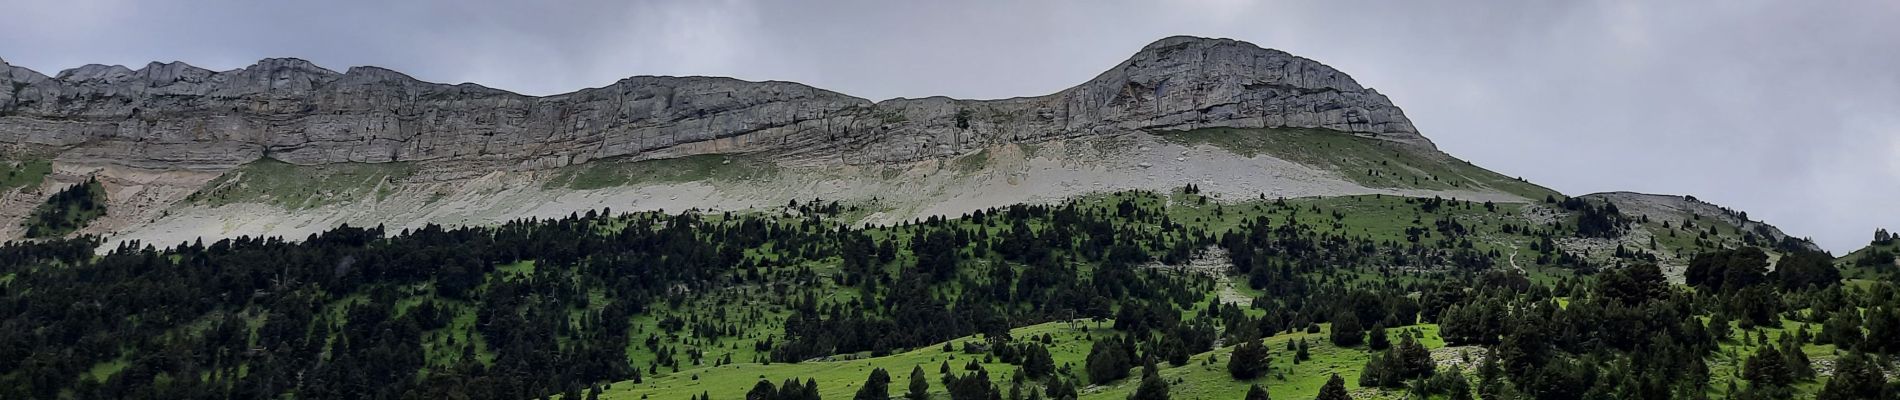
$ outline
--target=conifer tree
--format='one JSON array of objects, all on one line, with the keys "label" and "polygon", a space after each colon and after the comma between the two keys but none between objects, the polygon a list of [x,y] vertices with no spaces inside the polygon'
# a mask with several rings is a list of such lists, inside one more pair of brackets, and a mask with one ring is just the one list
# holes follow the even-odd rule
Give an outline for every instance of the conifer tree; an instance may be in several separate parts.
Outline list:
[{"label": "conifer tree", "polygon": [[1169,400],[1168,385],[1153,369],[1149,368],[1144,371],[1141,381],[1135,392],[1130,395],[1129,400]]},{"label": "conifer tree", "polygon": [[1382,324],[1375,324],[1367,332],[1368,339],[1367,342],[1368,348],[1372,350],[1384,350],[1390,347],[1391,344],[1384,327]]},{"label": "conifer tree", "polygon": [[1346,389],[1343,378],[1335,373],[1329,379],[1322,387],[1314,400],[1351,400],[1352,398]]},{"label": "conifer tree", "polygon": [[771,382],[761,379],[754,386],[751,390],[747,392],[745,400],[776,400],[777,396],[777,390]]},{"label": "conifer tree", "polygon": [[1365,333],[1357,318],[1350,313],[1341,312],[1332,319],[1332,330],[1330,334],[1331,343],[1340,347],[1352,347],[1360,344],[1364,341]]},{"label": "conifer tree", "polygon": [[1250,387],[1243,400],[1270,400],[1270,395],[1263,387],[1257,384],[1252,384]]},{"label": "conifer tree", "polygon": [[930,396],[928,395],[929,385],[923,369],[919,366],[914,366],[913,370],[910,375],[910,380],[905,398],[909,400],[928,400]]},{"label": "conifer tree", "polygon": [[1258,340],[1240,343],[1229,357],[1227,368],[1231,376],[1238,380],[1248,380],[1257,377],[1269,367],[1269,355],[1267,350]]},{"label": "conifer tree", "polygon": [[1875,364],[1860,352],[1850,352],[1838,359],[1833,374],[1816,398],[1824,400],[1869,400],[1890,398],[1891,390],[1887,388],[1884,376]]},{"label": "conifer tree", "polygon": [[1787,363],[1787,359],[1776,348],[1773,344],[1764,344],[1744,362],[1743,377],[1755,385],[1774,387],[1786,386],[1794,381],[1795,377],[1794,372]]},{"label": "conifer tree", "polygon": [[854,400],[885,400],[889,398],[888,386],[890,382],[890,377],[888,372],[882,368],[876,368],[871,372],[864,385],[859,388],[854,397]]}]

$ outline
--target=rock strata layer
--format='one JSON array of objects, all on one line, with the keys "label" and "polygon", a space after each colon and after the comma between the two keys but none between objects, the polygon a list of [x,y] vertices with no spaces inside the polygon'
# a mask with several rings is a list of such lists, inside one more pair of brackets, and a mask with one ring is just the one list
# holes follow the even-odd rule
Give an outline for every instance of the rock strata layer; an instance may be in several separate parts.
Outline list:
[{"label": "rock strata layer", "polygon": [[355,67],[339,73],[299,59],[267,59],[242,69],[216,72],[180,63],[152,63],[136,70],[120,66],[87,65],[49,76],[0,61],[0,146],[55,149],[61,162],[162,170],[222,171],[264,157],[301,165],[411,161],[478,171],[547,169],[609,157],[660,158],[709,153],[761,153],[786,163],[807,165],[900,163],[958,154],[997,144],[1152,130],[1178,130],[1208,127],[1289,127],[1318,128],[1432,147],[1386,97],[1319,62],[1233,40],[1173,36],[1146,46],[1129,59],[1079,86],[1049,95],[998,100],[961,100],[938,97],[875,102],[796,83],[747,81],[710,77],[633,77],[605,86],[539,98],[476,85],[428,83],[379,67]]}]

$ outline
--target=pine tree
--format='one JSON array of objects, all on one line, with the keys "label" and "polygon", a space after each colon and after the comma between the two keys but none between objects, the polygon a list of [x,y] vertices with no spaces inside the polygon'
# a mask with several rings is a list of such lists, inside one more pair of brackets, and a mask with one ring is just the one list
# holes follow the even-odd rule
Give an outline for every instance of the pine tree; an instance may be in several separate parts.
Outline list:
[{"label": "pine tree", "polygon": [[1363,367],[1358,383],[1361,387],[1398,387],[1404,383],[1399,367],[1399,363],[1392,351],[1384,351],[1370,358]]},{"label": "pine tree", "polygon": [[1365,333],[1363,329],[1356,318],[1349,313],[1341,313],[1333,319],[1332,330],[1330,334],[1331,342],[1335,345],[1341,347],[1352,347],[1361,344],[1364,340]]},{"label": "pine tree", "polygon": [[1258,340],[1244,342],[1237,346],[1230,356],[1228,361],[1227,368],[1233,378],[1240,380],[1248,380],[1257,377],[1269,367],[1269,352]]},{"label": "pine tree", "polygon": [[770,381],[760,379],[751,390],[747,392],[745,400],[776,400],[778,395],[776,389]]},{"label": "pine tree", "polygon": [[1270,395],[1264,388],[1257,384],[1252,384],[1250,387],[1243,400],[1270,400]]},{"label": "pine tree", "polygon": [[1725,314],[1719,312],[1710,318],[1708,328],[1708,332],[1713,339],[1718,342],[1726,342],[1731,339],[1732,333],[1731,321],[1727,318]]},{"label": "pine tree", "polygon": [[1775,387],[1785,386],[1794,382],[1794,372],[1787,364],[1786,358],[1777,350],[1773,344],[1764,344],[1756,352],[1745,361],[1743,375],[1745,379],[1756,385]]},{"label": "pine tree", "polygon": [[1801,380],[1805,380],[1814,378],[1816,374],[1810,361],[1805,354],[1800,348],[1799,343],[1792,340],[1784,340],[1785,345],[1782,347],[1790,350],[1782,353],[1786,356],[1785,364],[1788,365],[1794,379]]},{"label": "pine tree", "polygon": [[1816,398],[1823,400],[1868,400],[1889,398],[1884,376],[1875,364],[1864,355],[1858,352],[1851,352],[1838,359],[1833,375]]},{"label": "pine tree", "polygon": [[1126,377],[1132,363],[1122,345],[1120,340],[1111,338],[1093,343],[1085,362],[1089,380],[1093,384],[1104,384]]},{"label": "pine tree", "polygon": [[[905,398],[909,400],[928,400],[929,396],[928,392],[929,386],[927,379],[921,366],[915,366],[910,375],[910,381]],[[754,400],[749,398],[747,400]]]},{"label": "pine tree", "polygon": [[803,385],[795,378],[787,378],[778,388],[776,400],[806,400],[804,397],[805,390]]},{"label": "pine tree", "polygon": [[1411,336],[1406,335],[1396,350],[1396,357],[1399,362],[1401,375],[1407,379],[1431,376],[1435,370],[1435,364],[1432,360],[1428,351]]},{"label": "pine tree", "polygon": [[1352,398],[1345,388],[1344,381],[1342,377],[1335,373],[1329,379],[1322,387],[1314,400],[1351,400]]},{"label": "pine tree", "polygon": [[1890,353],[1900,352],[1900,310],[1887,305],[1868,307],[1862,320],[1867,332],[1863,337],[1862,346],[1863,351]]},{"label": "pine tree", "polygon": [[854,397],[854,400],[885,400],[889,398],[889,393],[888,388],[890,381],[890,377],[887,371],[881,368],[876,368],[871,372],[864,385],[859,388]]},{"label": "pine tree", "polygon": [[1059,376],[1052,376],[1050,382],[1046,384],[1044,392],[1048,400],[1075,400],[1078,394],[1073,381],[1061,379]]},{"label": "pine tree", "polygon": [[1374,324],[1371,329],[1367,331],[1369,337],[1367,341],[1368,348],[1375,350],[1384,350],[1390,347],[1391,343],[1382,324]]},{"label": "pine tree", "polygon": [[1459,368],[1449,368],[1445,373],[1436,375],[1433,379],[1442,379],[1447,383],[1443,389],[1449,392],[1450,400],[1472,400],[1471,385]]},{"label": "pine tree", "polygon": [[1143,376],[1139,385],[1135,391],[1129,396],[1128,400],[1166,400],[1169,398],[1168,385],[1152,368],[1147,368],[1144,372]]},{"label": "pine tree", "polygon": [[1861,329],[1862,323],[1856,310],[1846,310],[1833,313],[1827,320],[1822,323],[1822,329],[1817,338],[1823,343],[1834,344],[1838,348],[1857,348],[1861,342],[1863,333]]}]

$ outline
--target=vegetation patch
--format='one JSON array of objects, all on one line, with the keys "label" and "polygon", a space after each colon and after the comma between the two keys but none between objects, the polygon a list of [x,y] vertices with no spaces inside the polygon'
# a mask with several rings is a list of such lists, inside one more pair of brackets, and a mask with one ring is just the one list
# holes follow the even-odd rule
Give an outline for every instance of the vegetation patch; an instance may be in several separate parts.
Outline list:
[{"label": "vegetation patch", "polygon": [[51,164],[50,160],[39,158],[25,158],[27,159],[8,160],[0,164],[0,170],[4,170],[4,174],[0,174],[0,193],[8,192],[19,188],[28,187],[40,184],[51,171]]},{"label": "vegetation patch", "polygon": [[1452,157],[1407,144],[1359,136],[1351,133],[1322,129],[1298,128],[1245,129],[1235,128],[1208,128],[1186,131],[1153,131],[1164,140],[1183,145],[1209,145],[1240,155],[1250,157],[1265,155],[1336,172],[1355,182],[1369,187],[1437,190],[1490,189],[1515,194],[1533,200],[1557,193],[1516,178],[1507,177]]},{"label": "vegetation patch", "polygon": [[95,178],[89,178],[87,181],[68,187],[50,197],[46,202],[35,208],[23,223],[26,238],[36,238],[61,237],[84,227],[92,221],[106,214],[107,196],[105,189]]},{"label": "vegetation patch", "polygon": [[[0,310],[0,325],[41,327],[0,331],[25,358],[0,365],[0,398],[133,398],[162,387],[179,397],[605,399],[965,399],[1124,400],[1272,398],[1615,398],[1624,393],[1654,393],[1656,398],[1794,398],[1887,390],[1880,363],[1900,352],[1900,308],[1892,281],[1841,282],[1825,255],[1786,256],[1771,272],[1766,255],[1753,248],[1699,251],[1681,285],[1639,255],[1575,255],[1552,242],[1625,233],[1579,223],[1587,212],[1616,221],[1614,209],[1548,206],[1554,215],[1533,221],[1520,213],[1547,206],[1377,195],[1330,198],[1210,200],[1191,184],[1176,191],[1100,193],[1056,204],[1022,204],[884,226],[856,226],[852,205],[820,200],[743,213],[583,213],[483,227],[425,227],[398,232],[343,226],[298,242],[251,238],[94,254],[96,238],[0,244]],[[1723,244],[1741,231],[1696,229]],[[211,354],[183,364],[166,354]]]},{"label": "vegetation patch", "polygon": [[1869,245],[1840,258],[1840,264],[1844,271],[1850,278],[1867,279],[1890,279],[1900,272],[1900,264],[1896,264],[1900,257],[1900,237],[1890,233],[1884,229],[1876,230],[1874,238]]},{"label": "vegetation patch", "polygon": [[963,155],[953,160],[952,165],[956,172],[967,174],[981,171],[990,165],[991,152],[987,149],[983,149],[973,153]]},{"label": "vegetation patch", "polygon": [[203,188],[187,197],[187,201],[197,204],[215,206],[240,203],[270,204],[290,209],[306,209],[373,198],[379,200],[388,196],[399,182],[415,173],[417,167],[407,162],[385,163],[344,163],[304,166],[291,164],[269,158],[261,158],[228,172],[206,184]]},{"label": "vegetation patch", "polygon": [[733,181],[771,178],[777,174],[777,166],[769,161],[744,156],[712,154],[705,154],[673,158],[630,161],[623,159],[602,159],[562,168],[553,179],[544,184],[548,188],[563,188],[587,190],[644,184],[697,182],[704,181]]}]

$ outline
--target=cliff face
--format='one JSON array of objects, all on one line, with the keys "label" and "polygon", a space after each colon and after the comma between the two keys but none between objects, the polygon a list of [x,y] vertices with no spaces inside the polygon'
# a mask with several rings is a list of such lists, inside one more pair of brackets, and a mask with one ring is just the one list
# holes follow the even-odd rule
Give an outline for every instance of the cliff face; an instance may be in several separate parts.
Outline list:
[{"label": "cliff face", "polygon": [[538,98],[470,84],[450,85],[424,82],[380,67],[354,67],[341,74],[298,59],[268,59],[243,69],[215,72],[180,63],[153,63],[141,68],[89,65],[49,76],[0,63],[0,145],[54,149],[62,162],[156,170],[222,171],[264,157],[302,165],[415,161],[469,170],[540,170],[609,157],[663,158],[703,153],[759,153],[793,165],[898,163],[958,154],[997,144],[1151,130],[1175,130],[1208,127],[1295,127],[1322,128],[1430,147],[1395,105],[1345,74],[1314,61],[1234,40],[1175,37],[1149,44],[1125,62],[1076,87],[1045,96],[981,101],[935,98],[870,101],[799,84],[704,77],[632,77],[604,87]]}]

